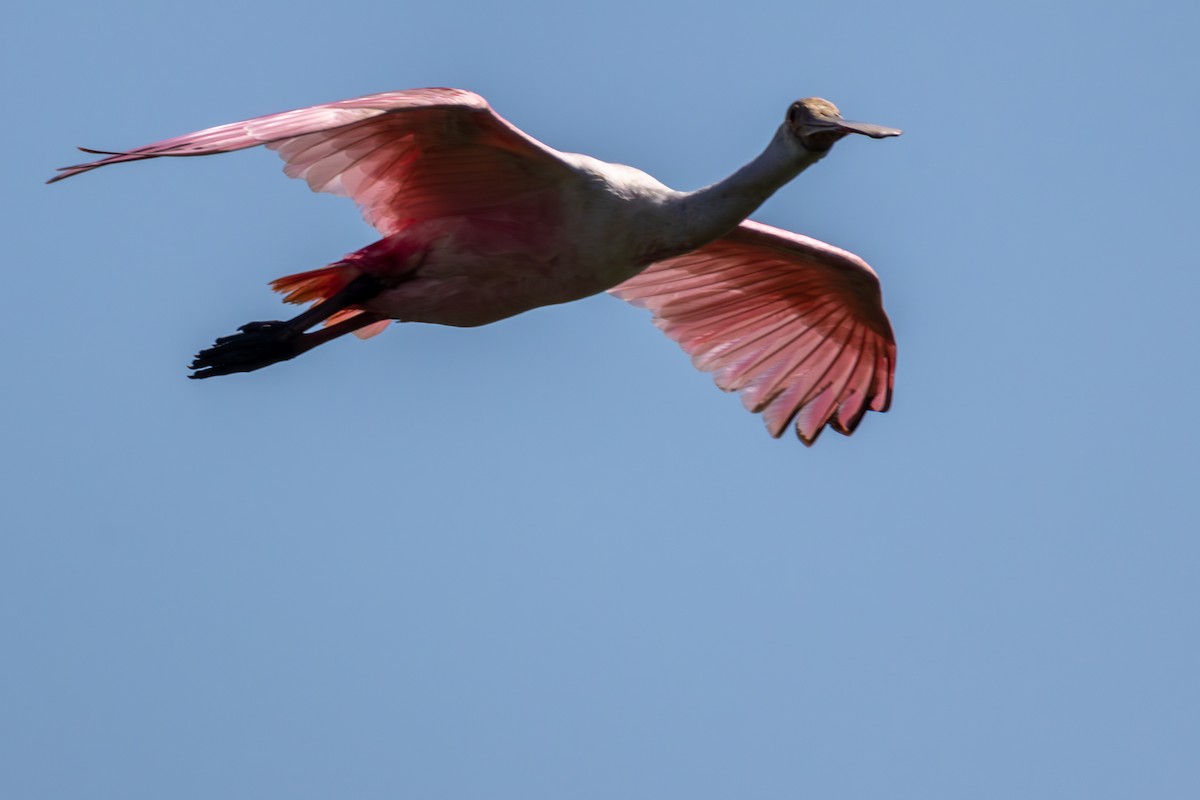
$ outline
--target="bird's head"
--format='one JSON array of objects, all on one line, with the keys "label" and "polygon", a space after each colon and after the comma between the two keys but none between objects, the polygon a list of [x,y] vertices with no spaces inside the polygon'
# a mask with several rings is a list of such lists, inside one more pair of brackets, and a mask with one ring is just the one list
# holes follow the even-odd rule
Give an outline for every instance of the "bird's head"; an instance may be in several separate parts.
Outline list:
[{"label": "bird's head", "polygon": [[798,139],[805,149],[814,152],[824,152],[831,148],[834,143],[851,132],[875,138],[883,138],[901,135],[901,130],[868,123],[849,121],[842,118],[835,104],[821,98],[811,97],[799,100],[792,104],[788,110],[786,122],[787,129]]}]

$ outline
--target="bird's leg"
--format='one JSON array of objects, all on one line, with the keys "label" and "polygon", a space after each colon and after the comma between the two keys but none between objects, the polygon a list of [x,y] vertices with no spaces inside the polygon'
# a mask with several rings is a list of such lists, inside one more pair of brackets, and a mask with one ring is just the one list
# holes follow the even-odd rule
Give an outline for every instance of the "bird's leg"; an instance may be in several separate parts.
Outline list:
[{"label": "bird's leg", "polygon": [[305,333],[308,329],[339,312],[373,298],[385,288],[384,282],[369,273],[355,278],[340,291],[290,320],[254,322],[241,326],[237,334],[218,338],[213,346],[198,353],[189,368],[196,371],[189,378],[200,379],[241,372],[250,372],[297,356],[323,343],[386,318],[382,315],[366,312],[315,332]]}]

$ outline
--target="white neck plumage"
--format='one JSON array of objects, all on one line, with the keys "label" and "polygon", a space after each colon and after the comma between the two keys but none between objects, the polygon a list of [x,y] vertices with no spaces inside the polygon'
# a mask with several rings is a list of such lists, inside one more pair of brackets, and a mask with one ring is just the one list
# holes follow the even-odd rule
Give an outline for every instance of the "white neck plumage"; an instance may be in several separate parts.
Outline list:
[{"label": "white neck plumage", "polygon": [[776,191],[826,155],[827,151],[808,151],[785,126],[781,126],[765,150],[751,162],[724,180],[692,192],[678,193],[669,201],[673,214],[678,215],[680,240],[668,249],[681,253],[694,249],[726,234],[745,219]]}]

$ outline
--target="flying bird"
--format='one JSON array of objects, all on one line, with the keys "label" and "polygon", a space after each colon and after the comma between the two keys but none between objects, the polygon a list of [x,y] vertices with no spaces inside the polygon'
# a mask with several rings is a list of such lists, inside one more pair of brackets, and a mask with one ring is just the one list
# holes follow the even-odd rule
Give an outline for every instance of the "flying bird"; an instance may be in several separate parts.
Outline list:
[{"label": "flying bird", "polygon": [[761,412],[771,436],[779,437],[792,422],[801,441],[810,446],[826,425],[848,436],[868,410],[886,411],[891,402],[896,348],[875,272],[858,256],[816,240],[745,219],[770,195],[827,154],[835,142],[850,133],[882,138],[900,135],[897,129],[845,120],[833,104],[818,97],[793,102],[767,147],[757,158],[724,180],[691,192],[675,191],[638,169],[552,149],[501,118],[477,93],[449,88],[427,88],[375,94],[219,126],[122,152],[79,149],[105,158],[59,170],[51,183],[107,165],[153,158],[209,155],[264,145],[283,156],[287,176],[304,179],[313,190],[351,197],[383,238],[327,266],[277,279],[270,284],[290,303],[315,303],[290,321],[250,322],[195,356],[192,379],[247,372],[289,359],[349,332],[366,339],[395,321],[481,326],[537,307],[568,302],[606,291],[652,312],[654,322],[726,391],[737,391],[750,412]]}]

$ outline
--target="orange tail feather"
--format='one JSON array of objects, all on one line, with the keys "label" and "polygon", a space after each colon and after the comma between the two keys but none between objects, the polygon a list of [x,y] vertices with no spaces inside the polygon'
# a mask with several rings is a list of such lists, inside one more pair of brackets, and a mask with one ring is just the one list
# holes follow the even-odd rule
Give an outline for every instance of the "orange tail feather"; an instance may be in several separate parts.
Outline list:
[{"label": "orange tail feather", "polygon": [[359,268],[343,262],[339,262],[325,267],[279,278],[271,282],[270,286],[274,291],[285,293],[284,302],[296,304],[322,300],[332,296],[345,287],[349,282],[362,273]]},{"label": "orange tail feather", "polygon": [[[278,278],[269,284],[274,291],[285,293],[284,302],[298,304],[324,300],[340,291],[363,271],[357,267],[344,262],[340,262],[325,267]],[[383,320],[353,332],[362,340],[380,333],[388,324],[390,320]],[[326,320],[324,325],[328,326],[362,313],[357,309],[351,308],[336,313]]]}]

